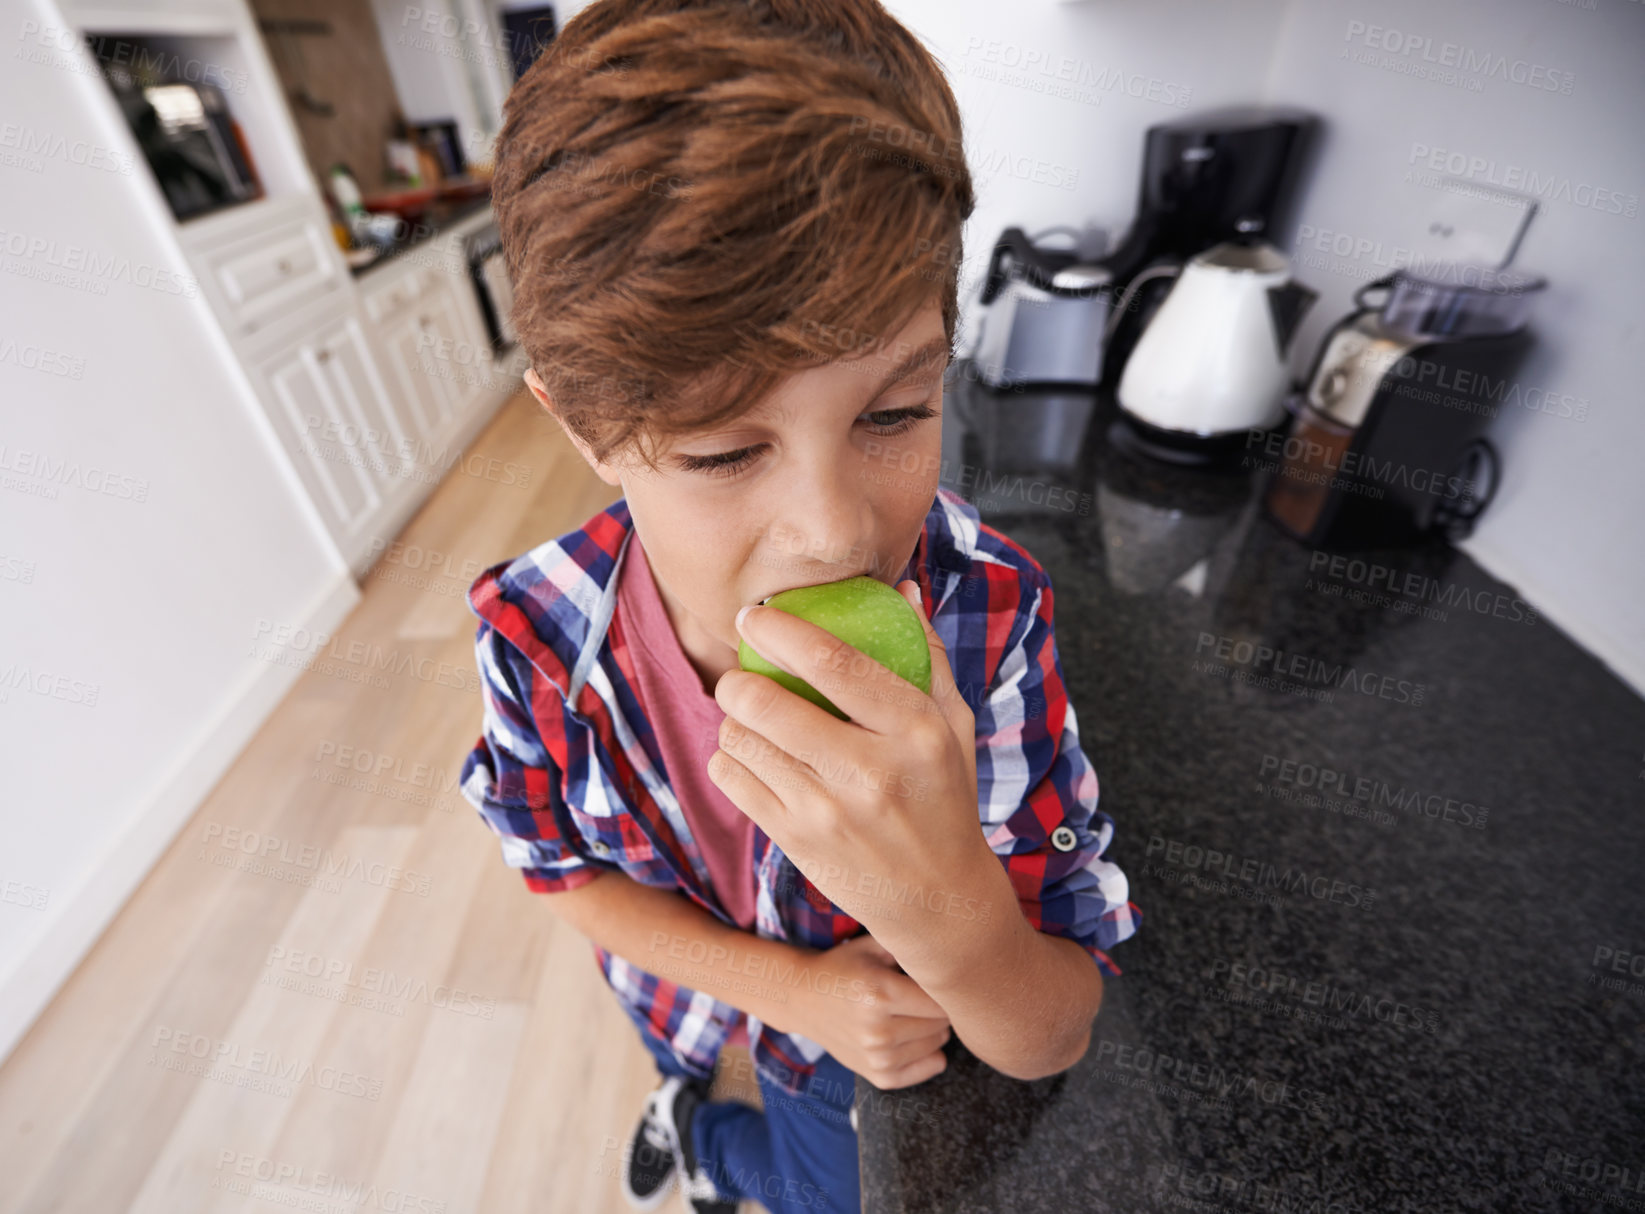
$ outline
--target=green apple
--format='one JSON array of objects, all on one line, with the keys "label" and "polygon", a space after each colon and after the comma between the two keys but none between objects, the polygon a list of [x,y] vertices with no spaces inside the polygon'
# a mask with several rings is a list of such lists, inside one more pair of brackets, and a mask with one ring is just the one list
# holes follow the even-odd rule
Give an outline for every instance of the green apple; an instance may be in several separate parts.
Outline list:
[{"label": "green apple", "polygon": [[[896,589],[864,574],[840,581],[782,591],[763,602],[821,627],[929,695],[931,674],[930,650],[919,613]],[[844,720],[851,719],[810,684],[779,669],[759,655],[745,640],[739,639],[738,654],[740,669],[765,675]]]}]

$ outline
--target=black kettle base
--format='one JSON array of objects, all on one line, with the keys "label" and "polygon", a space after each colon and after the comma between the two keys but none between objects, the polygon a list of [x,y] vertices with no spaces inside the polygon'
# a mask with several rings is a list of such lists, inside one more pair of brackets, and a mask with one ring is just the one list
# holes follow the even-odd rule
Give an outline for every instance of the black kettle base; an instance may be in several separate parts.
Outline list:
[{"label": "black kettle base", "polygon": [[1109,427],[1107,434],[1109,442],[1120,450],[1179,466],[1231,472],[1242,466],[1242,456],[1251,444],[1252,430],[1243,429],[1210,435],[1200,435],[1162,429],[1141,421],[1122,410]]}]

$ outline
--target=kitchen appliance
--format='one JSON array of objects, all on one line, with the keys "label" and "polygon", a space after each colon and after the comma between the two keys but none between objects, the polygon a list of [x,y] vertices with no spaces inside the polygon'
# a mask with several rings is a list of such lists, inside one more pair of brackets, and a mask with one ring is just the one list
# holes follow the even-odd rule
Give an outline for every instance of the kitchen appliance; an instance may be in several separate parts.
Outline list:
[{"label": "kitchen appliance", "polygon": [[435,157],[440,178],[458,178],[464,176],[467,170],[466,160],[455,120],[443,120],[409,124],[407,128],[414,142],[429,150]]},{"label": "kitchen appliance", "polygon": [[1237,107],[1217,110],[1152,126],[1145,135],[1139,196],[1133,224],[1115,249],[1096,263],[1110,275],[1109,291],[1115,302],[1104,337],[1103,387],[1115,386],[1156,305],[1170,287],[1168,280],[1192,257],[1216,245],[1242,237],[1257,239],[1284,229],[1297,180],[1320,123],[1315,115],[1290,107]]},{"label": "kitchen appliance", "polygon": [[1269,429],[1284,417],[1283,401],[1289,386],[1286,351],[1297,324],[1318,293],[1290,279],[1288,260],[1277,249],[1258,240],[1221,243],[1189,260],[1127,361],[1118,389],[1118,405],[1139,431],[1143,449],[1174,462],[1202,462],[1243,441],[1248,431]]},{"label": "kitchen appliance", "polygon": [[1454,540],[1468,533],[1496,490],[1498,455],[1483,434],[1491,418],[1513,399],[1534,392],[1512,378],[1532,340],[1526,323],[1534,296],[1547,285],[1539,275],[1456,263],[1407,267],[1358,289],[1354,298],[1359,309],[1334,326],[1320,346],[1304,395],[1287,402],[1296,417],[1283,442],[1265,444],[1267,461],[1279,465],[1264,498],[1269,512],[1283,529],[1317,547],[1395,546],[1416,543],[1437,529]]},{"label": "kitchen appliance", "polygon": [[1319,121],[1313,115],[1287,107],[1222,109],[1150,127],[1145,137],[1142,178],[1135,218],[1120,245],[1102,256],[1082,257],[1077,251],[1044,247],[1017,227],[1007,228],[996,243],[978,302],[986,309],[971,357],[983,382],[995,387],[1036,385],[1113,386],[1168,283],[1194,255],[1234,238],[1255,238],[1282,225],[1304,152]]},{"label": "kitchen appliance", "polygon": [[518,342],[518,335],[512,321],[513,289],[509,278],[496,224],[493,220],[464,239],[464,255],[486,327],[494,358]]},{"label": "kitchen appliance", "polygon": [[123,65],[103,63],[103,71],[175,218],[180,221],[262,196],[262,189],[238,124],[233,119],[221,92],[211,85],[179,83],[140,83]]},{"label": "kitchen appliance", "polygon": [[1102,336],[1109,312],[1109,271],[1080,259],[1077,252],[1038,244],[1018,227],[1005,229],[995,246],[978,301],[985,309],[972,355],[980,380],[995,388],[1058,385],[1094,388],[1099,380],[1102,363]]}]

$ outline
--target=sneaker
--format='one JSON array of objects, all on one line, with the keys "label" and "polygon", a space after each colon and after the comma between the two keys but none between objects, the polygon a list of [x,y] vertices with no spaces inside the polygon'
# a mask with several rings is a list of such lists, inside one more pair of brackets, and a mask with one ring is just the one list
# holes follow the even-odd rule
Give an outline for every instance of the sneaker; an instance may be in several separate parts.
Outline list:
[{"label": "sneaker", "polygon": [[677,1145],[672,1134],[669,1119],[676,1092],[684,1081],[671,1077],[649,1095],[630,1143],[622,1188],[624,1197],[633,1208],[642,1211],[655,1210],[667,1198],[677,1166]]},{"label": "sneaker", "polygon": [[653,1095],[648,1117],[653,1119],[660,1139],[669,1142],[682,1193],[695,1214],[737,1214],[738,1201],[723,1199],[712,1179],[697,1158],[691,1132],[692,1117],[697,1106],[708,1099],[710,1085],[707,1081],[669,1078]]}]

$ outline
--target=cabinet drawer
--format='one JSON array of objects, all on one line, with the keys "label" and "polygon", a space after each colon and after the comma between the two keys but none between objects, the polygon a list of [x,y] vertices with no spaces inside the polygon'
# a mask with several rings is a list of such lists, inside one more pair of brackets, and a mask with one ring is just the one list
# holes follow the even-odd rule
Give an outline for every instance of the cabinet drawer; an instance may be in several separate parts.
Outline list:
[{"label": "cabinet drawer", "polygon": [[223,299],[230,315],[224,319],[240,332],[251,332],[288,309],[320,297],[340,286],[339,258],[333,255],[331,235],[311,219],[305,218],[272,233],[253,236],[204,253],[212,280]]},{"label": "cabinet drawer", "polygon": [[420,297],[426,288],[428,271],[421,268],[397,274],[391,282],[387,285],[366,290],[363,294],[366,311],[372,322],[380,323],[406,309]]}]

